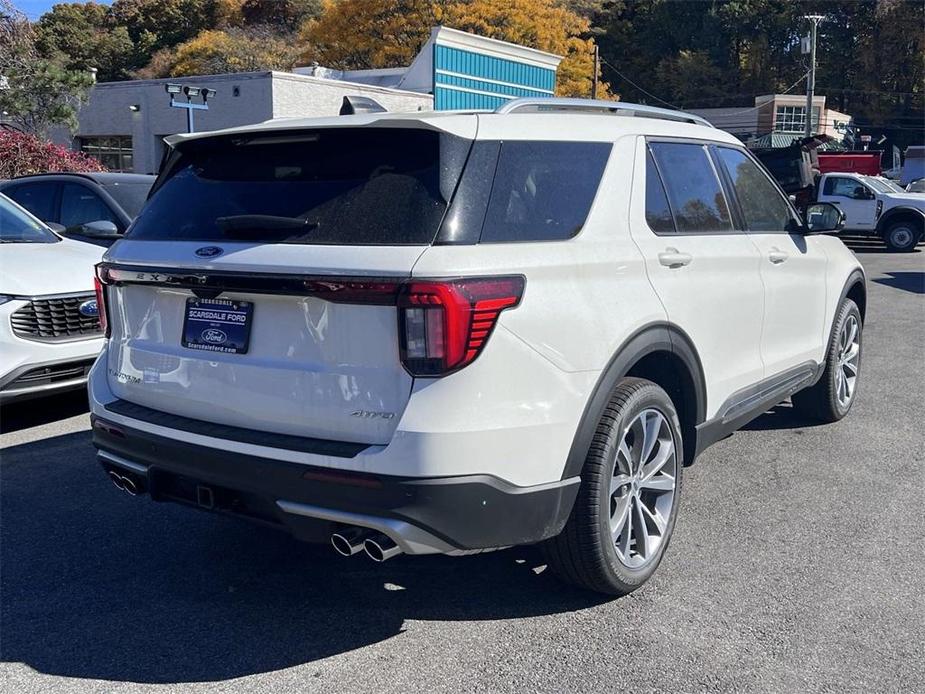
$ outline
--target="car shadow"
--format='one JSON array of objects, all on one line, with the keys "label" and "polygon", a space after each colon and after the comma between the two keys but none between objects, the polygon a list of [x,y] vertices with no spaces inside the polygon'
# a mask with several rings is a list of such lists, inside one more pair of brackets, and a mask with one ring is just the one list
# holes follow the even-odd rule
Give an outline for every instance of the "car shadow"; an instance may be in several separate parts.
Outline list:
[{"label": "car shadow", "polygon": [[876,278],[873,281],[880,284],[916,294],[925,294],[925,272],[917,271],[912,272],[886,272],[887,277]]},{"label": "car shadow", "polygon": [[39,672],[66,677],[141,683],[179,683],[224,680],[301,665],[391,638],[402,633],[405,620],[500,620],[580,610],[603,603],[607,598],[563,585],[548,573],[536,548],[522,548],[466,557],[399,557],[378,565],[363,556],[339,557],[329,547],[304,545],[284,534],[239,520],[130,496],[112,487],[95,460],[87,431],[4,449],[0,466],[0,520],[2,524],[0,614],[3,626],[2,661],[23,663]]},{"label": "car shadow", "polygon": [[804,429],[822,425],[822,423],[813,421],[795,411],[790,402],[785,402],[777,405],[741,428],[742,431],[766,431],[792,429]]},{"label": "car shadow", "polygon": [[89,412],[89,407],[87,395],[84,388],[76,391],[6,404],[0,407],[0,435],[54,422]]}]

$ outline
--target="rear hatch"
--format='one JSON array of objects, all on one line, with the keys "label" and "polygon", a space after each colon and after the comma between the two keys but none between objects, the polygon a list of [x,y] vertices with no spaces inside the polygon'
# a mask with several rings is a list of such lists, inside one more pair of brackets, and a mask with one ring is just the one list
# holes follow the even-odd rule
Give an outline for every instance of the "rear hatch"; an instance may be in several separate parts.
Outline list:
[{"label": "rear hatch", "polygon": [[116,397],[167,413],[220,424],[291,435],[368,444],[388,444],[408,400],[413,382],[400,361],[395,291],[437,234],[469,148],[470,139],[423,127],[366,127],[213,136],[182,142],[168,160],[149,201],[129,232],[107,255],[104,271],[111,328],[107,378]]}]

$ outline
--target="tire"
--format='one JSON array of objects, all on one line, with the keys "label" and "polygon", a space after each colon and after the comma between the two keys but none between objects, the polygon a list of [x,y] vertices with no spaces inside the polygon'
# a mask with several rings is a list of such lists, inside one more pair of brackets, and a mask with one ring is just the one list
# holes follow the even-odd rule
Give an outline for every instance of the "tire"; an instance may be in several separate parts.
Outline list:
[{"label": "tire", "polygon": [[[793,395],[792,402],[797,411],[810,419],[826,423],[836,422],[848,414],[856,398],[861,366],[863,325],[858,307],[853,300],[845,298],[839,308],[826,355],[825,369],[822,376],[815,385]],[[856,355],[852,358],[847,357],[856,344]],[[852,338],[852,324],[857,334]],[[849,375],[853,369],[853,377]],[[850,344],[844,342],[850,339]]]},{"label": "tire", "polygon": [[[683,445],[680,425],[674,405],[664,390],[652,382],[636,378],[627,378],[618,383],[600,420],[581,473],[582,482],[570,516],[561,534],[546,541],[542,546],[549,568],[564,581],[586,589],[615,596],[628,594],[643,585],[656,570],[668,546],[678,513],[683,461]],[[639,462],[645,452],[647,427],[650,435],[657,430],[647,456]],[[637,524],[641,518],[643,524],[628,528],[626,523]],[[632,474],[641,468],[644,473]]]},{"label": "tire", "polygon": [[913,221],[899,221],[888,226],[883,235],[883,239],[888,248],[892,251],[897,252],[911,252],[916,246],[921,239],[922,234],[922,230],[915,225]]}]

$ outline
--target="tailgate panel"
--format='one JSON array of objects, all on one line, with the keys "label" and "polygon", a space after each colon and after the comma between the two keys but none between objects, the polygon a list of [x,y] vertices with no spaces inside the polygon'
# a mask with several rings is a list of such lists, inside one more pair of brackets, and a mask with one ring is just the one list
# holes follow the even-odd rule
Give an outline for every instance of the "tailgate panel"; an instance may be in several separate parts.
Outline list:
[{"label": "tailgate panel", "polygon": [[109,287],[111,309],[115,314],[108,366],[110,386],[117,397],[161,411],[200,420],[285,434],[371,444],[388,444],[409,397],[413,380],[401,366],[398,346],[396,307],[334,303],[314,297],[223,292],[221,298],[254,303],[249,349],[245,355],[192,350],[182,346],[183,321],[187,300],[194,295],[189,290],[164,286],[131,284]]}]

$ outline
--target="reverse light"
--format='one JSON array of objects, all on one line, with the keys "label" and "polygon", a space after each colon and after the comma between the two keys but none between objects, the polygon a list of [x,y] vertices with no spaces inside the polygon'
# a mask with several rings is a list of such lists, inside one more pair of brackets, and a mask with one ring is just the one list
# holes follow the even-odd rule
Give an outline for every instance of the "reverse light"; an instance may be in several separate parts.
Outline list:
[{"label": "reverse light", "polygon": [[432,376],[443,375],[462,368],[476,359],[493,330],[501,311],[519,305],[526,282],[522,276],[506,276],[435,281],[411,281],[402,285],[398,298],[400,342],[402,361],[409,373],[416,376]]},{"label": "reverse light", "polygon": [[94,286],[98,309],[98,313],[101,329],[107,339],[110,337],[110,326],[105,288],[108,278],[108,270],[100,265],[96,265],[95,269]]}]

